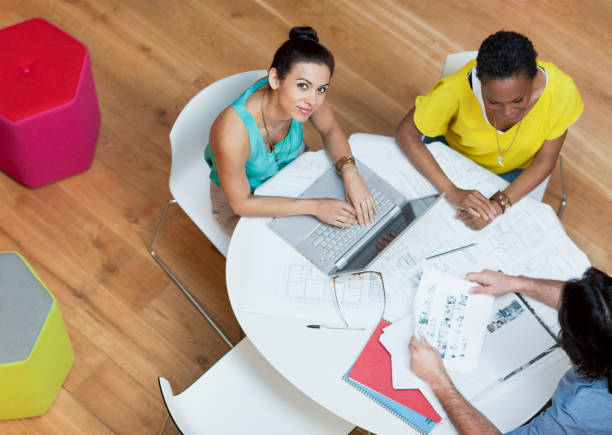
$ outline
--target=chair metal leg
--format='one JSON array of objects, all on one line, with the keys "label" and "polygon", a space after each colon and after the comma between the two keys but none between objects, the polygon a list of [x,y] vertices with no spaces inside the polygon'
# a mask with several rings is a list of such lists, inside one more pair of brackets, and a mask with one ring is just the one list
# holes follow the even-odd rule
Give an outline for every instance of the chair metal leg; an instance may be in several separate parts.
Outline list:
[{"label": "chair metal leg", "polygon": [[206,312],[173,272],[161,259],[157,254],[154,249],[157,239],[161,231],[169,206],[176,203],[176,200],[170,199],[166,205],[163,212],[157,229],[149,250],[150,253],[155,260],[164,271],[177,286],[200,313],[209,323],[217,333],[230,348],[233,348],[233,345],[222,331],[213,320]]},{"label": "chair metal leg", "polygon": [[561,178],[562,196],[561,204],[557,212],[557,215],[560,221],[562,219],[563,213],[567,204],[567,194],[564,174],[563,157],[559,154],[559,162]]}]

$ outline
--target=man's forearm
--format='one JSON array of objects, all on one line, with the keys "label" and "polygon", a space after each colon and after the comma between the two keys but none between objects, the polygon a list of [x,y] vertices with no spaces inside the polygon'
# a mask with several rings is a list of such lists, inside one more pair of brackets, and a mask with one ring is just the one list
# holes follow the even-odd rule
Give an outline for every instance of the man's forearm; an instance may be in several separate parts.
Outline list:
[{"label": "man's forearm", "polygon": [[434,393],[442,405],[454,426],[457,431],[461,434],[468,434],[499,435],[500,431],[481,413],[468,402],[455,387],[449,377],[446,376],[431,386]]},{"label": "man's forearm", "polygon": [[561,292],[565,282],[561,281],[537,279],[518,276],[516,280],[518,288],[515,290],[518,292],[531,297],[556,309],[559,308]]}]

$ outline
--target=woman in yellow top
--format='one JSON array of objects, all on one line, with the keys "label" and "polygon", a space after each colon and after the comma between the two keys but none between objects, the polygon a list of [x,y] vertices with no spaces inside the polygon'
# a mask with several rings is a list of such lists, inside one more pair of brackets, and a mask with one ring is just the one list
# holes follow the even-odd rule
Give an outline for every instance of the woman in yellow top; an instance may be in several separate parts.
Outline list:
[{"label": "woman in yellow top", "polygon": [[[568,127],[578,119],[583,109],[581,97],[572,79],[551,63],[536,61],[537,54],[528,38],[515,32],[501,31],[490,36],[482,43],[476,60],[471,61],[456,73],[440,80],[426,96],[418,96],[414,108],[407,114],[398,127],[396,135],[399,145],[415,165],[447,198],[457,209],[457,217],[472,229],[481,229],[541,183],[552,172],[566,136]],[[482,166],[501,176],[511,183],[505,190],[487,198],[478,191],[460,189],[449,180],[421,140],[423,134],[429,137],[442,136],[450,146]]]}]

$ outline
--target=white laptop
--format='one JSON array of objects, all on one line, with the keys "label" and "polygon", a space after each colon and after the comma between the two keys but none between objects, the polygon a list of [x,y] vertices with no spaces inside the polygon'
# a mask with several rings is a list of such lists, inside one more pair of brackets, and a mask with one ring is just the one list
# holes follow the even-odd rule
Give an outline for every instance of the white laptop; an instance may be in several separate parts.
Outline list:
[{"label": "white laptop", "polygon": [[[361,162],[357,160],[356,164],[362,177],[374,196],[378,210],[373,223],[365,228],[356,223],[347,228],[339,228],[328,225],[309,215],[287,216],[273,219],[269,224],[270,228],[285,240],[323,272],[330,275],[351,271],[364,270],[391,244],[392,240],[407,229],[422,216],[438,201],[443,197],[443,193],[407,201],[403,195]],[[332,167],[314,182],[300,197],[305,198],[338,198],[346,201],[342,179]]]}]

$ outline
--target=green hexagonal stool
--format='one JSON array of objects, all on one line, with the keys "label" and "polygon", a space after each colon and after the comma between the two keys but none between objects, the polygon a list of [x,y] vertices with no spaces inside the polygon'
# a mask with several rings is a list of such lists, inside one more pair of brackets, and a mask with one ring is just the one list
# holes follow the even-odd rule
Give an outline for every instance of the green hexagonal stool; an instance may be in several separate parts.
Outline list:
[{"label": "green hexagonal stool", "polygon": [[0,256],[0,420],[39,416],[45,412],[54,400],[66,377],[74,361],[74,354],[55,298],[21,255],[14,252],[2,252]]}]

